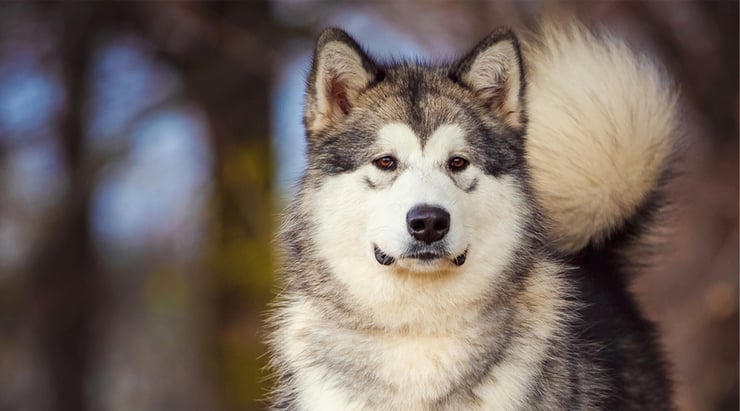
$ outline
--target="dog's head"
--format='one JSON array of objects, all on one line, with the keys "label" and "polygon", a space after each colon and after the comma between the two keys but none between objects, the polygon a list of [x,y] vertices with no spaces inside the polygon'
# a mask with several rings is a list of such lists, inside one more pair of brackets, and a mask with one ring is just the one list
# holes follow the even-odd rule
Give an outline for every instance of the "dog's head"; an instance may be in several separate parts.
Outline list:
[{"label": "dog's head", "polygon": [[318,40],[309,80],[305,116],[308,144],[309,166],[305,182],[310,188],[304,191],[314,224],[315,244],[322,258],[330,263],[337,272],[352,273],[386,270],[399,273],[440,274],[468,271],[477,267],[494,272],[503,267],[519,241],[529,215],[523,141],[526,123],[524,104],[524,71],[518,40],[509,30],[494,32],[457,63],[440,67],[412,64],[384,66],[377,64],[343,30],[327,29]]}]

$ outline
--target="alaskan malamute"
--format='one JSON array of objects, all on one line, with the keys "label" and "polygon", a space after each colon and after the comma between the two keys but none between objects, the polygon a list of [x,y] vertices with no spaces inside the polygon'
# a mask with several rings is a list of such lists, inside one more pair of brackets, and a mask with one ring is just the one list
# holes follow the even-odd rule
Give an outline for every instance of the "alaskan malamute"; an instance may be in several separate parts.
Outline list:
[{"label": "alaskan malamute", "polygon": [[344,31],[327,28],[318,39],[308,86],[305,115],[309,162],[298,194],[287,211],[279,239],[282,250],[282,286],[269,322],[272,367],[277,377],[271,408],[285,410],[663,410],[672,408],[670,384],[652,324],[643,317],[627,287],[636,256],[650,243],[676,144],[676,98],[672,87],[657,66],[611,37],[570,24],[545,26],[538,35],[522,43],[511,30],[496,30],[459,61],[448,65],[378,64]]}]

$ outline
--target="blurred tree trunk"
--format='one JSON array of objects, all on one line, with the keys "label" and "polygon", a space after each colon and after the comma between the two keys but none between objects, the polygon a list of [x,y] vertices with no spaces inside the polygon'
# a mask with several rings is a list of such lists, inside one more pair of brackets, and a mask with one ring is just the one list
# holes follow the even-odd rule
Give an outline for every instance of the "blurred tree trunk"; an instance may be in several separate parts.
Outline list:
[{"label": "blurred tree trunk", "polygon": [[[264,408],[257,400],[263,396],[261,368],[265,365],[259,327],[261,311],[269,297],[272,284],[272,156],[269,131],[270,115],[270,89],[272,82],[274,53],[284,41],[297,33],[280,27],[273,17],[268,2],[245,3],[151,4],[139,9],[142,20],[159,46],[160,56],[183,76],[186,97],[202,105],[208,119],[214,153],[214,186],[211,206],[210,233],[204,283],[210,321],[203,339],[205,355],[209,357],[221,408],[227,410],[255,410]],[[189,41],[185,47],[168,48],[166,36],[160,37],[148,16],[155,16],[161,21],[189,32]]]},{"label": "blurred tree trunk", "polygon": [[62,33],[59,43],[63,84],[66,88],[66,111],[60,127],[60,145],[68,177],[68,185],[65,196],[35,255],[30,271],[28,286],[32,333],[45,370],[52,408],[61,411],[83,411],[88,409],[86,390],[87,374],[92,356],[95,351],[93,331],[95,319],[103,310],[104,286],[96,264],[89,221],[91,178],[86,161],[85,120],[85,104],[94,30],[92,26],[94,6],[84,7],[59,7],[55,20],[61,23]]}]

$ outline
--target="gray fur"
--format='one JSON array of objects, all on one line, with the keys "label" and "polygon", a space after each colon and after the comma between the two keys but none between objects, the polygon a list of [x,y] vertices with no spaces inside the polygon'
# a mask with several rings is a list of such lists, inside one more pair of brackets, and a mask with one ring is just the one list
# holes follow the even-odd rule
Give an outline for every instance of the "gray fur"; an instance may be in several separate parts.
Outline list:
[{"label": "gray fur", "polygon": [[[309,164],[298,194],[289,207],[278,239],[282,253],[282,287],[269,321],[272,368],[277,378],[270,408],[283,410],[332,409],[329,405],[308,403],[303,390],[307,369],[321,370],[311,383],[329,385],[359,409],[376,410],[414,409],[425,410],[500,409],[487,402],[486,391],[500,384],[513,386],[509,408],[533,410],[671,409],[670,388],[652,326],[640,314],[616,265],[593,265],[589,252],[598,257],[600,250],[586,250],[581,254],[566,257],[579,265],[569,268],[550,251],[530,184],[524,152],[526,133],[526,62],[522,60],[516,35],[503,29],[488,37],[457,64],[436,67],[404,63],[385,67],[374,63],[348,35],[334,28],[324,32],[318,42],[308,89],[306,116]],[[524,203],[516,211],[525,222],[516,249],[496,275],[473,308],[465,308],[472,317],[451,339],[465,343],[454,349],[462,359],[449,371],[446,388],[413,404],[406,403],[404,387],[381,377],[383,336],[406,341],[417,337],[414,327],[392,329],[381,323],[351,298],[347,284],[342,282],[317,250],[325,245],[317,243],[318,224],[314,196],[330,179],[362,171],[372,160],[379,130],[388,123],[409,124],[424,148],[430,135],[443,124],[461,124],[472,160],[486,175],[466,180],[464,175],[447,172],[463,202],[467,195],[480,194],[482,179],[515,181]],[[505,90],[503,94],[518,93],[522,120],[513,127],[494,109],[499,94],[487,94],[485,100],[463,80],[475,57],[502,40],[515,45],[522,82],[520,90]],[[317,73],[325,46],[339,43],[347,61],[361,61],[361,80],[345,79],[341,73]],[[364,175],[358,180],[369,196],[392,187],[405,170],[402,163],[393,173]],[[317,78],[326,78],[333,111],[322,118]],[[528,376],[522,387],[514,386],[503,370]],[[423,279],[401,277],[398,281],[419,282],[419,294],[425,293]],[[300,320],[302,308],[311,309],[312,317]],[[447,282],[442,274],[430,277],[429,282]],[[335,227],[350,233],[353,227]],[[480,253],[472,242],[471,254]]]}]

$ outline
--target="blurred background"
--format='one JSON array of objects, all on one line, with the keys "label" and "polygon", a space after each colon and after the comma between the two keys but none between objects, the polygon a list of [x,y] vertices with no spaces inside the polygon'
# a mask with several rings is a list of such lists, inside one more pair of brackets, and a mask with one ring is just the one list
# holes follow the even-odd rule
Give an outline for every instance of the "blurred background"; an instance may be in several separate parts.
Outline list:
[{"label": "blurred background", "polygon": [[270,243],[277,217],[304,165],[301,105],[313,41],[322,28],[335,25],[347,29],[377,57],[437,59],[457,56],[502,23],[517,28],[533,27],[538,16],[574,13],[590,24],[601,24],[662,61],[680,86],[689,146],[682,161],[682,174],[671,194],[676,206],[676,229],[670,233],[660,263],[637,280],[635,287],[649,317],[657,321],[673,368],[679,410],[738,410],[738,2],[649,2],[453,1],[378,3],[275,0],[267,2],[122,2],[50,3],[10,2],[0,4],[0,410],[64,410],[259,410],[269,382],[261,368],[266,363],[260,333],[262,315],[272,292],[275,264]]}]

